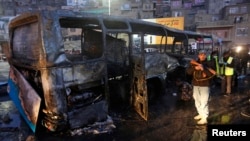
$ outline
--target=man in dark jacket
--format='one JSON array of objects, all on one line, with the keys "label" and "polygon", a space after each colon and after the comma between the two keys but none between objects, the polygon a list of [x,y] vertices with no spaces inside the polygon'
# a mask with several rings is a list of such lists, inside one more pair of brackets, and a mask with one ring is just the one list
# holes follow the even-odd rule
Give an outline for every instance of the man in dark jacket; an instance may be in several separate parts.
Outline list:
[{"label": "man in dark jacket", "polygon": [[187,68],[187,74],[192,75],[193,95],[194,100],[196,109],[197,109],[198,115],[193,118],[196,120],[198,120],[197,124],[207,124],[207,118],[209,114],[208,106],[208,102],[210,90],[210,82],[215,75],[216,75],[216,71],[212,69],[209,65],[208,61],[206,59],[206,53],[204,50],[200,50],[198,55],[198,59],[197,61],[193,60],[190,61],[190,65],[191,64],[189,68]]}]

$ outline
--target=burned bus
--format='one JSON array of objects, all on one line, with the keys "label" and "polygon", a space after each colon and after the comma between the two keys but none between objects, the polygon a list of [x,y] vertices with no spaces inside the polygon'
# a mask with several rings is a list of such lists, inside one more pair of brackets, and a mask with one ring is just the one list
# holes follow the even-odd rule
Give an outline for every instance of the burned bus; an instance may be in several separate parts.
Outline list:
[{"label": "burned bus", "polygon": [[[162,25],[134,19],[126,19],[117,17],[103,16],[63,10],[47,10],[45,11],[34,11],[22,14],[12,19],[9,25],[9,42],[4,45],[4,50],[10,66],[8,85],[8,93],[19,111],[33,132],[37,131],[38,127],[44,127],[52,132],[79,129],[85,127],[93,127],[97,123],[108,124],[112,124],[112,117],[109,116],[109,110],[112,102],[120,100],[122,104],[129,105],[134,108],[141,117],[146,120],[148,119],[148,103],[150,95],[163,93],[166,85],[167,73],[173,70],[180,65],[177,59],[171,56],[166,53],[166,37],[172,37],[178,39],[186,39],[188,34],[185,32],[172,30]],[[152,36],[149,38],[161,37],[161,44],[155,45],[149,44],[145,40],[145,36]]]}]

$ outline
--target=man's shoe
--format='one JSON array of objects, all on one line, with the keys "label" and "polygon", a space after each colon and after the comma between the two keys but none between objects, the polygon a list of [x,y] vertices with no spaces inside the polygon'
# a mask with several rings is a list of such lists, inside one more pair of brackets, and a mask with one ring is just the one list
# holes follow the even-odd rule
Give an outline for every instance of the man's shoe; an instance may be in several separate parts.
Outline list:
[{"label": "man's shoe", "polygon": [[197,123],[198,125],[202,125],[207,124],[207,119],[205,118],[201,118]]},{"label": "man's shoe", "polygon": [[244,111],[242,111],[241,114],[242,116],[250,118],[250,113],[246,110]]},{"label": "man's shoe", "polygon": [[224,94],[224,97],[229,97],[231,95],[229,94]]},{"label": "man's shoe", "polygon": [[195,120],[199,120],[203,117],[200,115],[198,115],[194,117]]}]

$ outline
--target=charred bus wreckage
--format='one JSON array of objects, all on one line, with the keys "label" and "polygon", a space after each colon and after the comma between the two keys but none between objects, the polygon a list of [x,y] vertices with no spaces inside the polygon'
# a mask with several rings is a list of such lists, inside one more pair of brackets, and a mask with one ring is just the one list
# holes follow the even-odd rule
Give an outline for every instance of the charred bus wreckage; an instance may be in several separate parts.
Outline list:
[{"label": "charred bus wreckage", "polygon": [[[9,41],[3,44],[4,51],[10,66],[8,85],[8,93],[19,111],[33,132],[37,131],[38,127],[44,127],[53,132],[70,130],[89,129],[102,126],[106,131],[98,131],[101,132],[106,132],[115,128],[112,119],[109,115],[109,111],[112,101],[121,101],[121,104],[131,105],[143,119],[148,120],[148,103],[150,95],[163,93],[168,72],[175,70],[180,65],[177,59],[171,56],[166,53],[167,37],[172,37],[178,40],[186,40],[188,35],[194,36],[187,32],[174,30],[161,25],[140,20],[96,15],[59,10],[51,11],[35,11],[28,13],[21,14],[10,21],[9,26]],[[152,38],[161,37],[161,42],[156,45],[145,43],[146,37]]]}]

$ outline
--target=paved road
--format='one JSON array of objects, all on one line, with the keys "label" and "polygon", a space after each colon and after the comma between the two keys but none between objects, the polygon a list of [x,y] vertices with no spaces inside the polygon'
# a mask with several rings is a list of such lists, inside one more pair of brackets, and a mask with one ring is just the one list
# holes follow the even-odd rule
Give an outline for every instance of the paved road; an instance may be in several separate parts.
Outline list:
[{"label": "paved road", "polygon": [[[178,96],[174,96],[171,88],[167,89],[165,94],[149,104],[149,120],[147,121],[142,120],[132,109],[128,108],[121,111],[110,111],[110,116],[113,118],[116,128],[112,133],[90,136],[83,135],[71,137],[62,135],[51,135],[46,133],[42,133],[35,136],[28,128],[24,122],[23,122],[13,104],[9,99],[8,94],[7,96],[4,87],[0,92],[0,118],[1,116],[0,125],[0,141],[19,141],[23,140],[50,141],[50,140],[57,141],[90,141],[94,140],[105,141],[183,141],[198,140],[198,138],[202,138],[206,139],[207,133],[206,126],[197,126],[193,118],[196,114],[196,112],[193,101],[187,102],[179,101]],[[210,113],[208,121],[208,125],[219,124],[233,125],[236,124],[250,124],[250,119],[241,116],[240,114],[241,110],[245,108],[249,105],[250,91],[249,87],[250,85],[250,76],[243,76],[238,79],[239,85],[235,88],[231,97],[225,97],[220,94],[219,87],[214,87],[211,92],[209,103],[209,107]],[[1,71],[6,73],[0,75],[2,80],[7,77],[6,70],[4,70],[0,67]],[[9,123],[3,120],[9,113]],[[8,65],[5,64],[6,68],[4,69],[8,69]]]}]

